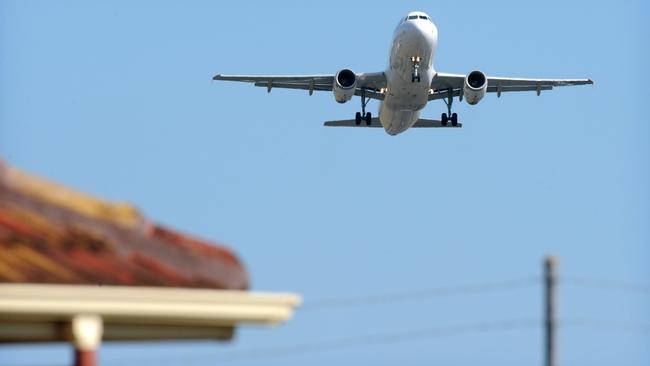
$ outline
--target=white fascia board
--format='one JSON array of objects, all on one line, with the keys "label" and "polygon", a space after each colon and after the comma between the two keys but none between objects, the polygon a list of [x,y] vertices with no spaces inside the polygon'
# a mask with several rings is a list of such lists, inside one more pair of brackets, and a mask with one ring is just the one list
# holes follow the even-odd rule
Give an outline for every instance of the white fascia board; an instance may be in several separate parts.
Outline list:
[{"label": "white fascia board", "polygon": [[8,320],[17,318],[50,321],[60,321],[69,319],[78,314],[91,314],[101,316],[105,324],[116,323],[135,323],[177,326],[191,326],[195,325],[208,326],[235,326],[243,324],[252,324],[273,325],[288,320],[301,301],[298,295],[286,293],[259,293],[244,291],[235,291],[200,289],[149,287],[28,284],[0,284],[0,325],[3,318]]}]

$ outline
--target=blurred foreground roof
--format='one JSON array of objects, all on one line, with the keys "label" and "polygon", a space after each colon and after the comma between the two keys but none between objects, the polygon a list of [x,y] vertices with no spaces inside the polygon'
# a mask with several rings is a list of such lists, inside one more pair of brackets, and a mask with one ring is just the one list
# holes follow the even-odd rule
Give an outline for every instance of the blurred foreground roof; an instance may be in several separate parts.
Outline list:
[{"label": "blurred foreground roof", "polygon": [[200,240],[153,223],[143,216],[132,205],[104,201],[48,181],[9,166],[0,159],[0,282],[22,283],[184,287],[218,289],[243,290],[248,288],[248,274],[231,250],[220,245]]}]

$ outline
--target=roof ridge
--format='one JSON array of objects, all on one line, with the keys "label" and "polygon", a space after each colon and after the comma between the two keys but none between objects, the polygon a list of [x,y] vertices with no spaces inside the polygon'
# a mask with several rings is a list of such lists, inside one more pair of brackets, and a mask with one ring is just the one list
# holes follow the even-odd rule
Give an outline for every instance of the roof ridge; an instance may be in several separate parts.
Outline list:
[{"label": "roof ridge", "polygon": [[10,189],[31,197],[36,198],[57,206],[71,210],[82,215],[132,228],[141,227],[145,220],[136,207],[126,202],[104,200],[87,193],[68,188],[63,185],[30,173],[8,166],[0,156],[0,184]]}]

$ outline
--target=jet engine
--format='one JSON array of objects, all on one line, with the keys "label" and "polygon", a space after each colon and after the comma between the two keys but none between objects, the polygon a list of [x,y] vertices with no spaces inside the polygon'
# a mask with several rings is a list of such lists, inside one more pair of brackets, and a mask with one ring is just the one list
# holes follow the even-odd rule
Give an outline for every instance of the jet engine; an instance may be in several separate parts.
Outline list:
[{"label": "jet engine", "polygon": [[487,78],[485,74],[480,71],[476,70],[469,73],[466,77],[464,81],[463,90],[463,95],[466,100],[468,104],[473,105],[477,104],[485,95],[487,91]]},{"label": "jet engine", "polygon": [[357,78],[355,73],[348,69],[342,69],[336,73],[334,80],[333,87],[333,92],[335,99],[338,103],[344,103],[350,100],[354,96],[357,82]]}]

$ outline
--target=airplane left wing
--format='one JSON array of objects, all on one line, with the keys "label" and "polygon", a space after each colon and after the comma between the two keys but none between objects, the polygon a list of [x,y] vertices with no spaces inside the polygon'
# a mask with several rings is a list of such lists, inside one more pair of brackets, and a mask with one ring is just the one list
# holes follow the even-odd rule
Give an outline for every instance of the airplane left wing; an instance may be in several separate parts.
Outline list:
[{"label": "airplane left wing", "polygon": [[[538,95],[542,90],[551,90],[555,87],[566,86],[593,84],[592,79],[537,79],[517,78],[495,77],[487,76],[487,93],[497,93],[498,97],[503,92],[535,91]],[[450,91],[454,97],[460,95],[462,90],[466,75],[458,74],[440,73],[436,73],[432,81],[431,86],[433,93],[429,95],[429,100],[433,100],[447,98]]]},{"label": "airplane left wing", "polygon": [[[296,89],[307,90],[311,96],[314,91],[332,91],[334,80],[334,75],[317,74],[311,75],[226,75],[218,74],[213,77],[213,80],[219,80],[245,82],[253,83],[254,86],[267,88],[268,93],[274,88]],[[364,73],[356,75],[358,79],[355,95],[361,96],[363,93],[367,98],[383,100],[384,95],[380,90],[386,87],[386,78],[383,72],[375,73]]]}]

